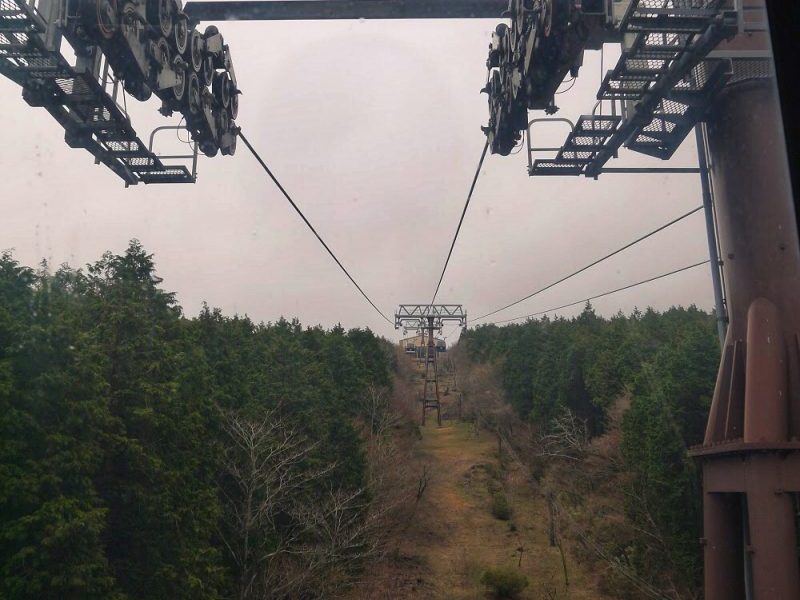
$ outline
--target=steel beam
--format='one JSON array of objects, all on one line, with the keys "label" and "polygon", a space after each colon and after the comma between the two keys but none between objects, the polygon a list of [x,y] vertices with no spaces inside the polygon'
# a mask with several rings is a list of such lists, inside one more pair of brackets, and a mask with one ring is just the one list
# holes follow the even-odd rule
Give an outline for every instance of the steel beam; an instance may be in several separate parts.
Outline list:
[{"label": "steel beam", "polygon": [[395,329],[402,327],[406,328],[415,327],[429,327],[434,326],[437,330],[441,330],[445,321],[454,321],[462,327],[466,327],[467,321],[467,315],[462,306],[463,305],[447,305],[443,304],[425,305],[421,304],[413,305],[401,305],[395,315]]},{"label": "steel beam", "polygon": [[185,10],[194,21],[249,20],[318,20],[341,19],[445,19],[468,18],[499,19],[508,6],[508,0],[233,0],[217,1],[194,1],[186,3]]},{"label": "steel beam", "polygon": [[695,135],[698,157],[705,220],[710,262],[718,334],[721,348],[725,348],[725,340],[727,325],[727,317],[721,279],[721,265],[718,252],[718,243],[716,237],[716,227],[714,217],[713,197],[709,177],[707,150],[703,125],[699,124],[695,126]]}]

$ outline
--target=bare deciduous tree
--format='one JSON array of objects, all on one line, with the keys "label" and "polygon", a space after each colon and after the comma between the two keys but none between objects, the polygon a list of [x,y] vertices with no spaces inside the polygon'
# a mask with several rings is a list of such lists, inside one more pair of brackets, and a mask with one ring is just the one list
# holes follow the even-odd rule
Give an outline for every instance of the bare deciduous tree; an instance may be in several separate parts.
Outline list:
[{"label": "bare deciduous tree", "polygon": [[288,551],[297,541],[300,533],[297,527],[280,526],[278,520],[296,510],[297,505],[302,503],[311,485],[331,471],[333,464],[311,470],[303,464],[317,445],[307,440],[274,412],[269,412],[257,419],[249,419],[232,412],[227,414],[224,424],[230,442],[225,451],[225,477],[220,487],[225,501],[221,536],[239,575],[238,595],[241,600],[266,597],[262,588],[263,575],[274,558]]},{"label": "bare deciduous tree", "polygon": [[427,484],[429,473],[424,470],[418,486],[415,469],[395,444],[391,431],[403,420],[392,408],[386,390],[370,387],[362,398],[368,466],[365,488],[349,489],[338,487],[331,477],[335,464],[317,465],[319,458],[314,456],[317,444],[309,440],[275,411],[267,412],[256,419],[233,412],[226,414],[225,427],[229,441],[225,453],[224,476],[221,486],[225,507],[220,533],[238,573],[238,599],[330,598],[347,584],[356,564],[363,564],[382,556],[387,537],[393,529],[406,523],[405,513],[413,511]]},{"label": "bare deciduous tree", "polygon": [[570,409],[564,408],[560,415],[554,418],[547,433],[541,434],[538,439],[538,455],[542,457],[555,458],[563,458],[575,461],[579,460],[585,455],[589,442],[588,428],[586,422],[578,419]]}]

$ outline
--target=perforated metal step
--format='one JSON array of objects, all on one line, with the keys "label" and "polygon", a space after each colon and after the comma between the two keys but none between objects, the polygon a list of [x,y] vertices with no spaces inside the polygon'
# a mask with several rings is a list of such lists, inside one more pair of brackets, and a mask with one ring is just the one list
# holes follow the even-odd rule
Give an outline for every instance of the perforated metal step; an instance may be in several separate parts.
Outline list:
[{"label": "perforated metal step", "polygon": [[704,117],[712,97],[727,81],[730,75],[725,61],[705,61],[694,70],[689,81],[681,83],[661,100],[649,124],[639,129],[625,144],[628,149],[665,160],[670,158],[698,122]]},{"label": "perforated metal step", "polygon": [[631,47],[624,50],[614,68],[606,73],[597,96],[600,100],[637,100],[650,90],[659,78],[670,72],[686,52],[690,51],[690,46],[693,36],[684,34],[654,33],[650,32],[639,34]]},{"label": "perforated metal step", "polygon": [[700,33],[706,29],[710,20],[716,16],[720,0],[632,0],[618,28],[623,32],[635,32]]},{"label": "perforated metal step", "polygon": [[539,159],[535,161],[529,170],[531,175],[581,175],[585,167],[594,160],[598,152],[604,148],[607,140],[616,132],[621,120],[621,116],[611,115],[582,115],[568,135],[563,145],[554,159]]},{"label": "perforated metal step", "polygon": [[611,115],[581,115],[576,123],[574,128],[567,137],[563,147],[564,150],[573,150],[596,151],[602,148],[607,138],[614,134],[621,120],[621,116]]},{"label": "perforated metal step", "polygon": [[7,33],[19,33],[23,32],[27,33],[36,31],[42,33],[45,29],[45,22],[38,13],[33,3],[22,0],[0,0],[0,32]]},{"label": "perforated metal step", "polygon": [[552,159],[538,159],[534,161],[532,168],[528,171],[531,176],[580,176],[583,172],[584,166],[559,161]]},{"label": "perforated metal step", "polygon": [[164,167],[157,171],[152,171],[139,174],[139,178],[141,182],[146,184],[155,183],[183,183],[194,180],[188,168],[184,166],[174,166],[172,167]]},{"label": "perforated metal step", "polygon": [[690,34],[684,33],[658,32],[641,32],[636,37],[632,45],[624,51],[629,58],[651,59],[674,59],[684,52],[692,38]]},{"label": "perforated metal step", "polygon": [[[660,78],[674,70],[687,52],[693,52],[700,37],[707,32],[712,25],[720,21],[726,15],[719,8],[720,0],[633,0],[619,26],[620,33],[638,33],[630,47],[624,49],[615,67],[605,75],[597,97],[603,100],[638,100],[652,88]],[[684,72],[680,77],[688,73],[693,64],[680,66]]]}]

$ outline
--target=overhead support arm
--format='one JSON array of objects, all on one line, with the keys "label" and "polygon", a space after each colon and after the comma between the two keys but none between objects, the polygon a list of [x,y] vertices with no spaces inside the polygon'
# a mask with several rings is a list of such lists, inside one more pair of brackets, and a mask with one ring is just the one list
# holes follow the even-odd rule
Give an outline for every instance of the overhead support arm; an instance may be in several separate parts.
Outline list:
[{"label": "overhead support arm", "polygon": [[463,327],[467,326],[467,315],[462,305],[448,304],[422,304],[412,305],[401,305],[395,315],[395,329],[404,328],[432,328],[441,330],[445,322],[454,322]]},{"label": "overhead support arm", "polygon": [[185,4],[185,12],[195,21],[250,20],[316,20],[339,19],[439,19],[476,18],[497,19],[508,8],[508,0],[233,0],[192,1]]}]

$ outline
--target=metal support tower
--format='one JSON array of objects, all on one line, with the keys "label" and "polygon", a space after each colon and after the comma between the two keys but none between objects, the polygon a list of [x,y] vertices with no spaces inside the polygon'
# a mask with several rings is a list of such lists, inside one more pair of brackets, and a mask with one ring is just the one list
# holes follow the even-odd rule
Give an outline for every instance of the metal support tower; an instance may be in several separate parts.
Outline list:
[{"label": "metal support tower", "polygon": [[421,420],[423,427],[425,424],[426,413],[428,409],[435,409],[437,417],[437,425],[442,426],[441,411],[441,405],[439,391],[437,351],[434,340],[434,317],[428,317],[428,340],[425,352],[425,371],[422,398],[421,396],[422,410]]},{"label": "metal support tower", "polygon": [[715,302],[715,314],[720,345],[724,348],[727,325],[727,312],[725,306],[724,293],[721,280],[721,269],[722,265],[719,257],[713,206],[713,195],[711,190],[704,125],[698,124],[695,128],[695,134],[700,170],[702,194],[712,281],[712,286]]},{"label": "metal support tower", "polygon": [[[560,118],[571,127],[565,143],[559,148],[531,148],[530,126],[548,119],[535,119],[528,124],[529,154],[536,150],[558,152],[552,159],[530,160],[530,175],[597,177],[621,147],[667,160],[695,127],[698,145],[719,331],[723,341],[722,358],[703,444],[689,452],[701,461],[703,473],[705,600],[797,600],[800,596],[797,511],[800,499],[800,245],[770,40],[768,30],[774,16],[766,13],[764,0],[629,0],[618,4],[624,10],[617,29],[624,35],[621,59],[603,80],[595,108],[610,101],[612,114],[583,114],[575,124]],[[724,282],[716,275],[720,260],[724,263]],[[508,133],[494,121],[497,136]],[[500,99],[503,87],[489,90]],[[719,231],[719,256],[714,234]]]},{"label": "metal support tower", "polygon": [[[657,167],[619,170],[604,167],[623,148],[664,160],[669,159],[697,124],[703,120],[714,96],[730,78],[729,54],[714,52],[723,40],[735,34],[740,12],[718,0],[631,0],[616,28],[623,37],[623,51],[617,64],[606,73],[597,95],[597,102],[590,114],[581,115],[575,123],[563,118],[538,118],[529,122],[527,129],[529,161],[529,175],[534,176],[583,176],[596,178],[605,172],[668,172],[672,170]],[[557,148],[538,148],[531,145],[531,126],[548,122],[564,122],[571,127],[564,144]],[[556,152],[551,158],[534,158],[534,154],[547,151]],[[603,114],[603,107],[610,108],[611,114]]]},{"label": "metal support tower", "polygon": [[[800,598],[800,571],[797,548],[796,503],[800,489],[800,313],[797,302],[800,297],[800,247],[787,158],[782,142],[783,127],[772,63],[734,65],[733,77],[712,106],[707,129],[721,253],[724,261],[729,324],[703,446],[691,451],[702,463],[703,478],[705,581],[706,600],[749,598],[783,600]],[[764,34],[733,39],[730,51],[769,50],[769,37]]]},{"label": "metal support tower", "polygon": [[410,326],[417,326],[422,321],[423,338],[427,330],[427,343],[425,347],[424,358],[425,370],[421,403],[422,407],[421,424],[425,425],[427,410],[436,409],[438,427],[442,425],[437,352],[434,331],[441,331],[444,322],[455,322],[462,327],[466,327],[467,316],[461,305],[430,305],[400,305],[399,309],[395,316],[395,328],[406,328]]}]

